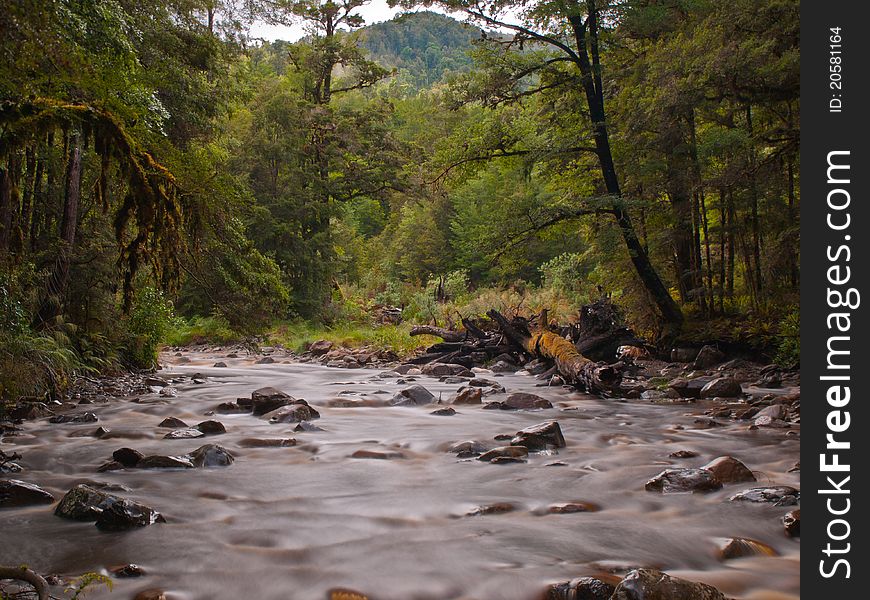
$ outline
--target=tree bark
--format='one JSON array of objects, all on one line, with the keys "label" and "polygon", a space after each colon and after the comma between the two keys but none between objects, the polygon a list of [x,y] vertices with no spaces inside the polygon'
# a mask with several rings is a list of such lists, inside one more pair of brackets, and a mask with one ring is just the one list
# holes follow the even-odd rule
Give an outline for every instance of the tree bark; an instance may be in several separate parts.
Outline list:
[{"label": "tree bark", "polygon": [[412,336],[423,335],[429,335],[442,338],[446,342],[459,342],[466,339],[466,333],[454,331],[439,327],[424,325],[415,326],[411,329],[410,334]]},{"label": "tree bark", "polygon": [[48,585],[45,579],[37,573],[25,566],[12,567],[8,566],[0,566],[0,579],[12,579],[22,581],[31,585],[37,595],[38,600],[49,600],[49,592]]}]

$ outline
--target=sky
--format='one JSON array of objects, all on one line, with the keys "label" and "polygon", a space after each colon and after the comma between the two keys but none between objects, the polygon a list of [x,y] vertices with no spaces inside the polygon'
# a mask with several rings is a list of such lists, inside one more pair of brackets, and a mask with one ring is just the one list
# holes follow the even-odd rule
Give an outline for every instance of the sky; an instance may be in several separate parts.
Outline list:
[{"label": "sky", "polygon": [[[277,26],[260,22],[254,24],[251,28],[250,34],[256,38],[262,38],[269,41],[279,40],[296,41],[305,35],[300,25],[288,26]],[[364,18],[367,24],[371,24],[389,20],[398,13],[402,12],[401,8],[390,8],[385,0],[373,0],[368,4],[361,7],[353,14],[358,14]],[[443,12],[434,7],[430,9],[436,12]]]}]

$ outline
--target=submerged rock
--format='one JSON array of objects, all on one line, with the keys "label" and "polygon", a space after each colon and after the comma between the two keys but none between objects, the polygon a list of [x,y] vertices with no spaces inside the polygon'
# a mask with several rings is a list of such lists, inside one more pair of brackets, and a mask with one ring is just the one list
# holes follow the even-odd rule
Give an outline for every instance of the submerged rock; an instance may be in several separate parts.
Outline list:
[{"label": "submerged rock", "polygon": [[660,571],[652,569],[637,569],[630,572],[616,588],[611,596],[611,600],[727,600],[725,596],[714,587],[706,584],[686,580],[670,576]]},{"label": "submerged rock", "polygon": [[664,493],[685,493],[708,492],[720,489],[722,484],[713,473],[706,469],[696,469],[687,468],[683,469],[667,469],[645,483],[646,491],[658,491]]},{"label": "submerged rock", "polygon": [[297,423],[320,418],[320,413],[301,400],[294,403],[280,408],[268,414],[270,423]]},{"label": "submerged rock", "polygon": [[782,521],[786,535],[790,537],[800,537],[800,509],[796,509],[791,511],[782,517]]},{"label": "submerged rock", "polygon": [[566,445],[559,423],[555,421],[549,421],[525,428],[517,432],[516,436],[511,441],[511,446],[523,446],[532,451],[540,451],[549,448],[564,448]]},{"label": "submerged rock", "polygon": [[130,563],[129,564],[113,566],[108,568],[108,570],[114,577],[121,578],[130,578],[139,577],[147,575],[146,570],[136,564]]},{"label": "submerged rock", "polygon": [[478,456],[488,450],[487,446],[482,443],[475,440],[467,440],[451,445],[448,451],[456,454],[461,458],[466,458],[474,456]]},{"label": "submerged rock", "polygon": [[61,518],[83,521],[95,521],[98,528],[105,531],[119,531],[166,521],[160,514],[149,507],[136,502],[103,492],[85,484],[80,484],[68,491],[56,508],[54,513]]},{"label": "submerged rock", "polygon": [[750,469],[740,461],[730,456],[722,456],[715,459],[702,467],[712,472],[717,479],[723,483],[739,483],[752,481],[756,481],[756,478]]},{"label": "submerged rock", "polygon": [[207,435],[216,435],[226,433],[226,428],[221,422],[214,420],[207,420],[196,424],[196,429]]},{"label": "submerged rock", "polygon": [[375,450],[361,449],[354,452],[351,456],[351,458],[360,459],[378,459],[382,460],[399,459],[406,458],[403,453],[397,451]]},{"label": "submerged rock", "polygon": [[485,462],[490,462],[497,458],[506,458],[521,459],[527,457],[529,453],[528,449],[523,446],[501,446],[488,451],[479,456],[478,459]]},{"label": "submerged rock", "polygon": [[53,495],[40,487],[34,484],[14,479],[0,479],[0,508],[9,508],[52,503],[56,500]]},{"label": "submerged rock", "polygon": [[143,458],[136,464],[136,468],[149,469],[183,468],[184,469],[194,468],[194,465],[188,456],[173,456],[151,455]]},{"label": "submerged rock", "polygon": [[718,555],[721,560],[726,560],[754,556],[776,556],[777,552],[773,548],[768,545],[753,539],[738,537],[725,539],[719,547]]},{"label": "submerged rock", "polygon": [[184,421],[175,417],[168,417],[159,423],[158,427],[169,428],[185,428],[189,427]]},{"label": "submerged rock", "polygon": [[507,502],[500,502],[488,505],[480,506],[466,513],[466,516],[478,516],[487,515],[502,514],[515,511],[517,507],[515,504]]},{"label": "submerged rock", "polygon": [[190,460],[195,467],[205,467],[228,466],[234,462],[234,457],[227,449],[215,444],[206,444],[189,453]]},{"label": "submerged rock", "polygon": [[437,416],[453,416],[457,414],[456,410],[451,407],[445,407],[431,412],[430,414]]},{"label": "submerged rock", "polygon": [[71,423],[88,423],[97,422],[98,418],[96,414],[92,412],[87,412],[85,413],[70,415],[72,414],[57,415],[49,418],[49,422],[54,424]]},{"label": "submerged rock", "polygon": [[114,461],[116,461],[125,467],[135,467],[144,456],[142,453],[133,449],[125,447],[114,451],[112,456]]},{"label": "submerged rock", "polygon": [[197,429],[191,428],[185,429],[176,429],[164,435],[164,439],[190,439],[201,438],[205,436],[203,432]]},{"label": "submerged rock", "polygon": [[753,488],[739,492],[730,497],[728,501],[740,501],[758,503],[772,503],[778,506],[785,506],[797,504],[800,497],[800,491],[789,486],[768,486]]}]

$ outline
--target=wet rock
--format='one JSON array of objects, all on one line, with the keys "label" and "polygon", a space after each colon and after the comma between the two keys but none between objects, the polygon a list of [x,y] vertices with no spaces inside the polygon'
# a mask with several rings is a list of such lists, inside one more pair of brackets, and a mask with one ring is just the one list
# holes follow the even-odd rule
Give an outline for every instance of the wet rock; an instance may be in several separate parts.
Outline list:
[{"label": "wet rock", "polygon": [[116,578],[133,578],[147,575],[147,571],[141,567],[130,562],[129,564],[113,566],[108,569],[109,573]]},{"label": "wet rock", "polygon": [[739,492],[730,497],[728,501],[737,501],[759,503],[771,503],[777,506],[785,506],[797,504],[800,497],[800,491],[789,486],[768,486],[753,488]]},{"label": "wet rock", "polygon": [[96,527],[103,531],[123,531],[165,521],[164,517],[149,507],[136,502],[111,496],[109,496],[110,500],[96,519]]},{"label": "wet rock", "polygon": [[230,466],[234,461],[234,457],[227,449],[215,444],[206,444],[189,453],[190,460],[195,467],[201,468]]},{"label": "wet rock", "polygon": [[173,387],[163,387],[159,392],[160,397],[177,397],[178,393],[177,389]]},{"label": "wet rock", "polygon": [[504,400],[504,404],[511,409],[523,410],[540,409],[552,408],[552,404],[546,399],[534,394],[520,392],[511,394]]},{"label": "wet rock", "polygon": [[124,447],[113,452],[112,457],[114,461],[116,461],[125,467],[135,467],[140,461],[144,457],[142,453],[132,448]]},{"label": "wet rock", "polygon": [[167,600],[168,598],[166,592],[160,589],[155,588],[142,591],[136,594],[133,600]]},{"label": "wet rock", "polygon": [[185,428],[189,427],[185,422],[177,418],[173,417],[169,417],[161,421],[158,427],[171,428]]},{"label": "wet rock", "polygon": [[308,346],[308,351],[315,356],[321,356],[326,354],[334,348],[334,343],[330,341],[326,340],[319,340],[312,343]]},{"label": "wet rock", "polygon": [[268,414],[270,423],[295,423],[312,420],[320,418],[320,413],[306,403],[301,402],[282,407]]},{"label": "wet rock", "polygon": [[173,468],[186,469],[193,468],[195,466],[188,456],[177,456],[149,455],[141,459],[135,466],[142,469],[169,469]]},{"label": "wet rock", "polygon": [[721,592],[712,586],[698,582],[694,582],[670,576],[660,571],[652,569],[637,569],[630,572],[616,588],[610,600],[728,600]]},{"label": "wet rock", "polygon": [[701,398],[701,392],[704,387],[715,378],[708,375],[691,379],[685,378],[678,378],[671,380],[668,384],[668,388],[678,393],[681,398]]},{"label": "wet rock", "polygon": [[292,447],[297,445],[297,440],[293,438],[245,438],[238,442],[239,446],[250,448],[265,448],[288,447]]},{"label": "wet rock", "polygon": [[768,417],[772,420],[784,419],[788,413],[786,407],[781,404],[772,404],[774,405],[767,406],[760,410],[755,415],[756,422],[759,418]]},{"label": "wet rock", "polygon": [[185,429],[176,429],[164,435],[164,439],[192,439],[201,438],[205,436],[203,432],[197,429],[191,428]]},{"label": "wet rock", "polygon": [[399,365],[393,369],[393,372],[402,375],[407,375],[410,371],[414,370],[418,370],[415,365],[409,364],[403,364]]},{"label": "wet rock", "polygon": [[546,592],[542,600],[609,600],[615,589],[614,586],[599,579],[591,577],[582,577],[570,581],[552,585]]},{"label": "wet rock", "polygon": [[399,459],[406,458],[403,453],[396,451],[386,451],[361,449],[354,452],[350,457],[357,459],[378,459],[382,460]]},{"label": "wet rock", "polygon": [[448,450],[448,451],[457,455],[463,458],[474,456],[478,456],[487,451],[487,446],[482,443],[475,440],[468,440],[452,444]]},{"label": "wet rock", "polygon": [[14,479],[0,479],[0,508],[10,508],[52,503],[56,500],[53,495],[40,487],[34,484]]},{"label": "wet rock", "polygon": [[157,377],[147,377],[143,380],[143,384],[150,387],[165,387],[169,385],[164,379]]},{"label": "wet rock", "polygon": [[505,464],[510,464],[525,463],[526,461],[524,458],[507,456],[501,456],[494,458],[490,461],[490,464],[498,464],[496,465]]},{"label": "wet rock", "polygon": [[693,363],[693,368],[701,370],[706,369],[723,362],[726,358],[724,354],[713,346],[709,345],[702,347]]},{"label": "wet rock", "polygon": [[547,507],[547,513],[552,514],[570,514],[582,512],[596,512],[600,509],[596,505],[584,502],[570,502],[564,503],[554,504]]},{"label": "wet rock", "polygon": [[729,377],[721,377],[712,380],[703,387],[701,391],[701,397],[706,398],[721,397],[726,398],[737,397],[742,394],[742,389],[740,384],[736,379]]},{"label": "wet rock", "polygon": [[796,509],[791,511],[782,517],[782,521],[786,535],[790,537],[800,537],[800,509]]},{"label": "wet rock", "polygon": [[718,556],[720,560],[726,560],[754,556],[776,556],[777,552],[770,546],[759,541],[748,538],[737,537],[723,540],[718,549]]},{"label": "wet rock", "polygon": [[456,394],[450,398],[449,403],[453,404],[470,405],[481,404],[482,400],[482,390],[478,387],[463,387],[458,390]]},{"label": "wet rock", "polygon": [[498,382],[492,380],[481,378],[475,378],[468,382],[468,385],[472,387],[493,387],[497,388],[502,387]]},{"label": "wet rock", "polygon": [[105,472],[124,469],[125,466],[119,462],[114,460],[103,464],[99,467],[98,466],[97,472]]},{"label": "wet rock", "polygon": [[494,373],[512,373],[516,372],[518,368],[515,364],[502,360],[500,360],[490,366],[490,370]]},{"label": "wet rock", "polygon": [[464,384],[468,381],[465,378],[457,376],[444,376],[439,378],[439,382],[451,385],[460,384]]},{"label": "wet rock", "polygon": [[295,426],[294,431],[297,432],[321,432],[326,430],[314,424],[307,421],[303,421]]},{"label": "wet rock", "polygon": [[423,375],[438,377],[443,376],[448,376],[453,374],[453,369],[451,365],[440,363],[430,363],[423,366],[421,370]]},{"label": "wet rock", "polygon": [[55,514],[63,518],[81,521],[95,521],[98,528],[107,531],[116,531],[145,526],[158,522],[165,522],[164,518],[157,512],[147,506],[106,493],[85,484],[80,484],[69,490],[55,509]]},{"label": "wet rock", "polygon": [[430,414],[438,416],[453,416],[457,414],[456,410],[451,407],[445,407],[431,412]]},{"label": "wet rock", "polygon": [[485,462],[490,462],[497,458],[503,457],[516,458],[523,458],[527,457],[529,453],[528,449],[523,446],[501,446],[488,451],[479,456],[478,459]]},{"label": "wet rock", "polygon": [[686,468],[682,469],[667,469],[645,483],[646,491],[658,491],[664,493],[700,493],[713,491],[722,488],[722,483],[709,470]]},{"label": "wet rock", "polygon": [[417,406],[429,404],[435,401],[435,396],[421,385],[415,385],[401,391],[390,400],[389,404],[395,406]]},{"label": "wet rock", "polygon": [[98,418],[96,414],[92,412],[87,412],[85,413],[72,415],[68,414],[52,416],[49,420],[50,423],[60,424],[65,423],[88,423],[97,422]]},{"label": "wet rock", "polygon": [[503,514],[517,510],[517,506],[515,504],[507,502],[500,502],[492,504],[480,506],[466,513],[466,516],[479,516],[488,515]]},{"label": "wet rock", "polygon": [[275,363],[275,361],[272,357],[268,356],[255,360],[255,364],[261,365],[264,364],[271,364]]},{"label": "wet rock", "polygon": [[214,420],[208,420],[201,422],[194,427],[205,435],[217,435],[226,433],[226,428],[221,422]]},{"label": "wet rock", "polygon": [[715,459],[702,467],[712,472],[717,479],[723,483],[739,483],[752,481],[756,481],[756,478],[749,468],[740,461],[730,456],[722,456]]},{"label": "wet rock", "polygon": [[77,430],[70,433],[68,437],[87,437],[102,438],[110,434],[111,430],[105,427],[100,426],[94,430],[90,431]]},{"label": "wet rock", "polygon": [[555,421],[549,421],[525,428],[517,432],[516,436],[511,441],[511,446],[524,446],[530,451],[540,451],[549,448],[564,448],[566,445],[559,423]]},{"label": "wet rock", "polygon": [[33,420],[54,415],[53,411],[49,409],[48,405],[42,402],[30,402],[19,404],[8,413],[10,420]]},{"label": "wet rock", "polygon": [[680,450],[668,454],[669,458],[680,459],[684,459],[693,458],[699,456],[698,452],[687,450]]},{"label": "wet rock", "polygon": [[295,400],[291,396],[273,387],[265,387],[254,391],[251,396],[252,413],[257,416],[260,416],[292,403]]},{"label": "wet rock", "polygon": [[213,366],[215,368],[227,368],[227,364],[221,361],[214,363]]},{"label": "wet rock", "polygon": [[245,407],[240,405],[236,402],[225,402],[220,404],[216,407],[216,411],[223,414],[242,413],[252,412],[251,411],[250,407]]}]

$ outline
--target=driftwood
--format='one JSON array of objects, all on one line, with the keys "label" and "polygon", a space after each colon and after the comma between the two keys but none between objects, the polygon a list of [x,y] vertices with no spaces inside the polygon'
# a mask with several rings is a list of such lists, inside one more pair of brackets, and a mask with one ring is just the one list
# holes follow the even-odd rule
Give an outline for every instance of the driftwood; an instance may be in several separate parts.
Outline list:
[{"label": "driftwood", "polygon": [[[489,317],[498,323],[506,336],[524,351],[536,357],[552,361],[559,373],[569,384],[581,386],[591,393],[609,393],[619,388],[622,375],[622,364],[597,363],[582,355],[573,343],[556,333],[546,330],[541,330],[533,333],[525,330],[510,322],[498,311],[492,310],[487,313]],[[546,325],[546,315],[541,318],[541,325]]]},{"label": "driftwood", "polygon": [[0,580],[5,579],[10,579],[24,582],[30,584],[34,589],[39,600],[48,600],[49,596],[48,585],[45,579],[37,573],[33,571],[25,566],[14,567],[0,566]]},{"label": "driftwood", "polygon": [[466,337],[464,333],[433,326],[423,325],[413,326],[410,332],[410,336],[425,335],[429,335],[442,338],[446,342],[462,342]]}]

